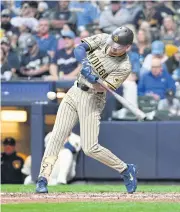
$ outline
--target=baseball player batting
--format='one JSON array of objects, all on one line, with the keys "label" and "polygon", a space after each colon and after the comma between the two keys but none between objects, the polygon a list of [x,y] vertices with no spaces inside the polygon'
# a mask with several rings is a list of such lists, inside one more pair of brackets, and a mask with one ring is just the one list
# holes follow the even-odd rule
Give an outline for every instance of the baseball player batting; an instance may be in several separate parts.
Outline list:
[{"label": "baseball player batting", "polygon": [[56,119],[50,139],[47,146],[42,160],[39,177],[36,188],[37,193],[48,193],[47,183],[48,185],[48,180],[58,156],[58,154],[65,140],[79,120],[80,124],[81,147],[86,155],[93,158],[118,171],[122,177],[128,193],[132,193],[136,191],[137,184],[136,171],[135,165],[131,164],[127,164],[116,156],[110,151],[99,144],[98,139],[101,113],[105,105],[106,97],[106,90],[96,81],[99,79],[107,86],[115,90],[121,85],[131,72],[131,65],[126,51],[133,42],[133,33],[128,27],[119,27],[111,35],[105,34],[99,34],[83,39],[81,44],[75,48],[74,53],[76,58],[82,65],[82,70],[77,80],[64,97],[59,107]]}]

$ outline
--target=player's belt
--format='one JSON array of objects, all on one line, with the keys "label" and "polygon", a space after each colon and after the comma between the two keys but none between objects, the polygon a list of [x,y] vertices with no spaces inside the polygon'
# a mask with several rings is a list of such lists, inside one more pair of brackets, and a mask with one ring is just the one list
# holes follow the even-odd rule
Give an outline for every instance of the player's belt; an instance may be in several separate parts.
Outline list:
[{"label": "player's belt", "polygon": [[[84,84],[78,83],[77,84],[77,88],[78,86],[81,90],[85,91],[89,91],[91,89],[89,87]],[[103,92],[97,92],[97,94],[103,94]]]},{"label": "player's belt", "polygon": [[86,91],[90,90],[90,88],[84,84],[77,83],[77,88],[78,86],[81,90]]}]

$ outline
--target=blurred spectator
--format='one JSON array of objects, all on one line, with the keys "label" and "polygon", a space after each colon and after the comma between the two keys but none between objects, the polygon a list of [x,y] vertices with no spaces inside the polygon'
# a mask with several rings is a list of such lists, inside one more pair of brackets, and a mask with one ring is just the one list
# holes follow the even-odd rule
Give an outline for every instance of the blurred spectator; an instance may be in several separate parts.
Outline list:
[{"label": "blurred spectator", "polygon": [[82,31],[86,29],[87,29],[88,25],[92,25],[96,23],[98,23],[99,13],[99,12],[98,8],[94,6],[91,2],[87,1],[84,1],[80,0],[78,1],[72,1],[69,6],[70,10],[71,11],[76,13],[77,17],[77,30],[81,32]]},{"label": "blurred spectator", "polygon": [[1,48],[3,48],[7,56],[7,61],[11,71],[13,72],[11,73],[16,73],[20,68],[20,63],[17,53],[11,48],[9,40],[7,37],[5,37],[1,39]]},{"label": "blurred spectator", "polygon": [[146,21],[150,24],[150,27],[156,27],[158,26],[157,13],[155,6],[156,6],[156,2],[155,1],[147,0],[149,1],[145,1],[144,4],[144,12]]},{"label": "blurred spectator", "polygon": [[144,10],[145,18],[149,23],[151,27],[155,27],[160,28],[161,24],[162,26],[163,19],[165,16],[170,15],[174,15],[174,13],[170,8],[166,7],[166,6],[163,1],[159,2],[153,1],[149,1],[149,0],[144,2]]},{"label": "blurred spectator", "polygon": [[165,61],[169,58],[165,55],[165,47],[162,41],[157,41],[159,40],[155,41],[154,41],[151,46],[151,54],[148,54],[145,59],[143,63],[142,67],[140,71],[140,75],[142,75],[147,72],[151,69],[152,61],[153,58],[158,58],[160,59],[162,64],[166,62]]},{"label": "blurred spectator", "polygon": [[19,1],[10,1],[11,3],[9,7],[14,14],[19,15],[25,17],[33,17],[37,18],[38,16],[38,2],[36,1],[25,1],[21,0]]},{"label": "blurred spectator", "polygon": [[78,63],[74,55],[74,51],[73,53],[74,47],[74,42],[75,34],[71,31],[67,32],[62,32],[62,35],[64,39],[65,43],[65,48],[60,50],[56,52],[56,54],[52,61],[52,63],[50,67],[50,72],[54,74],[52,75],[57,77],[51,77],[45,79],[48,79],[57,80],[58,78],[63,79],[72,80],[70,79],[75,79],[77,75],[80,71],[81,66]]},{"label": "blurred spectator", "polygon": [[[94,33],[93,34],[95,35],[103,33],[103,31],[98,27],[97,26],[94,30]],[[87,35],[87,37],[88,37],[88,36]]]},{"label": "blurred spectator", "polygon": [[158,25],[161,26],[163,24],[163,20],[166,16],[170,15],[173,16],[175,15],[173,11],[168,7],[166,5],[164,1],[159,1],[157,2],[156,11],[156,17],[158,21]]},{"label": "blurred spectator", "polygon": [[161,59],[157,58],[153,58],[152,61],[151,71],[152,72],[146,73],[142,76],[140,78],[138,85],[138,95],[141,96],[150,95],[148,96],[153,96],[155,100],[163,99],[165,98],[165,94],[168,89],[172,89],[174,93],[176,89],[175,87],[175,83],[174,81],[167,71],[163,69],[163,67],[161,63]]},{"label": "blurred spectator", "polygon": [[34,37],[32,36],[26,40],[26,45],[27,49],[24,49],[24,54],[22,55],[21,62],[21,66],[19,75],[21,76],[32,77],[41,77],[49,74],[49,69],[50,59],[49,55],[45,52],[41,51],[38,47],[37,43]]},{"label": "blurred spectator", "polygon": [[172,57],[169,57],[165,64],[166,64],[168,72],[171,74],[174,79],[175,80],[179,80],[180,78],[180,47],[179,47]]},{"label": "blurred spectator", "polygon": [[56,31],[54,32],[59,33],[62,29],[65,24],[69,25],[71,29],[71,30],[76,31],[76,20],[77,20],[75,12],[71,11],[70,12],[69,5],[70,1],[58,1],[58,6],[50,12],[49,17],[51,21],[51,27]]},{"label": "blurred spectator", "polygon": [[37,35],[35,37],[38,44],[40,50],[48,53],[51,57],[52,58],[54,57],[57,47],[57,41],[55,37],[49,33],[49,21],[46,19],[41,19],[39,22]]},{"label": "blurred spectator", "polygon": [[15,149],[16,149],[16,143],[15,139],[11,137],[6,137],[3,142],[4,152],[1,153],[1,184],[22,184],[23,182],[23,174],[21,173],[21,169],[23,165],[24,161],[18,154]]},{"label": "blurred spectator", "polygon": [[29,5],[31,9],[32,18],[33,17],[38,18],[38,2],[36,1],[27,1],[27,2]]},{"label": "blurred spectator", "polygon": [[137,44],[132,46],[132,51],[134,51],[138,53],[139,55],[139,60],[141,67],[143,63],[145,58],[151,51],[151,35],[149,31],[148,30],[140,29],[139,30],[137,34]]},{"label": "blurred spectator", "polygon": [[31,6],[31,2],[24,1],[23,3],[22,1],[22,5],[21,10],[19,16],[14,17],[11,19],[11,23],[14,27],[18,27],[19,26],[19,22],[22,22],[23,21],[27,23],[30,28],[34,31],[38,30],[37,29],[38,24],[38,20],[34,17],[36,13],[37,9],[36,7],[35,9],[35,5]]},{"label": "blurred spectator", "polygon": [[99,22],[100,30],[101,28],[103,32],[110,33],[118,27],[119,27],[130,22],[130,15],[127,9],[122,7],[122,3],[118,1],[111,1],[111,3],[110,7],[106,10],[102,11],[100,17]]},{"label": "blurred spectator", "polygon": [[26,49],[26,41],[31,35],[32,28],[30,27],[32,27],[28,22],[27,23],[25,19],[20,19],[17,25],[17,26],[19,30],[18,45],[19,50],[20,54],[21,54],[21,53],[24,49],[25,47]]},{"label": "blurred spectator", "polygon": [[139,75],[140,67],[141,67],[140,64],[140,55],[138,53],[131,50],[127,52],[129,53],[128,54],[132,67],[132,72],[138,76]]},{"label": "blurred spectator", "polygon": [[48,11],[49,8],[47,3],[45,2],[39,2],[38,5],[38,10],[37,19],[39,19],[47,17],[49,14],[49,9]]},{"label": "blurred spectator", "polygon": [[15,32],[17,32],[17,31],[10,22],[11,18],[11,14],[10,10],[6,9],[4,9],[1,13],[1,28],[4,29],[5,33],[8,34],[10,33],[11,34]]},{"label": "blurred spectator", "polygon": [[1,27],[3,30],[4,36],[8,37],[10,41],[11,45],[11,46],[15,48],[16,46],[17,39],[18,35],[18,29],[17,31],[16,27],[13,26],[10,21],[11,19],[11,15],[12,15],[10,11],[11,10],[5,9],[4,9],[1,14]]},{"label": "blurred spectator", "polygon": [[[75,37],[74,40],[75,47],[81,43],[81,40],[85,38],[90,36],[90,35],[89,31],[85,30],[84,29],[81,33],[80,31],[80,37]],[[58,49],[62,49],[65,48],[65,39],[61,38],[60,40],[59,38],[58,45]],[[67,32],[68,34],[69,29]]]},{"label": "blurred spectator", "polygon": [[22,1],[21,8],[20,16],[25,17],[32,17],[36,18],[38,5],[37,1]]},{"label": "blurred spectator", "polygon": [[0,60],[1,70],[0,77],[1,79],[10,80],[12,76],[11,68],[8,63],[7,56],[7,54],[3,48],[1,46],[0,51]]},{"label": "blurred spectator", "polygon": [[168,111],[173,115],[180,115],[180,102],[176,97],[175,99],[175,94],[173,90],[167,90],[166,93],[166,98],[159,101],[158,106],[158,110],[161,111],[161,110],[164,111]]},{"label": "blurred spectator", "polygon": [[[81,39],[82,40],[85,38],[89,37],[90,35],[89,31],[85,30],[84,29],[81,33],[80,31],[80,37],[76,37],[74,41],[75,41],[75,46],[79,45],[81,43]],[[94,30],[94,34],[97,34],[95,32]]]},{"label": "blurred spectator", "polygon": [[22,22],[26,22],[26,23],[29,27],[30,28],[34,31],[36,31],[38,26],[38,20],[32,17],[15,17],[11,19],[11,24],[15,27],[19,27],[19,23]]},{"label": "blurred spectator", "polygon": [[83,30],[80,34],[80,38],[81,40],[90,36],[90,35],[89,31],[85,30]]},{"label": "blurred spectator", "polygon": [[174,44],[174,43],[178,36],[179,38],[180,36],[180,30],[178,30],[175,22],[174,21],[172,16],[168,16],[163,19],[163,24],[161,28],[160,38],[164,43],[165,44]]},{"label": "blurred spectator", "polygon": [[140,29],[145,30],[145,31],[150,32],[151,28],[150,24],[145,20],[141,22],[139,30]]},{"label": "blurred spectator", "polygon": [[143,19],[144,21],[145,17],[145,16],[143,12],[143,7],[141,3],[134,0],[128,0],[126,3],[126,8],[129,12],[130,16],[131,20],[130,18],[130,24],[131,22],[134,26],[135,24],[136,29],[138,29]]}]

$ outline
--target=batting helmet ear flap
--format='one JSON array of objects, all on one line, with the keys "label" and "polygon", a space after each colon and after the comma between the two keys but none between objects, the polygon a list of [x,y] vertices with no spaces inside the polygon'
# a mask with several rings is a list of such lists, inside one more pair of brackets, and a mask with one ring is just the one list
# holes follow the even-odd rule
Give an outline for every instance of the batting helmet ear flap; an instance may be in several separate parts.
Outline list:
[{"label": "batting helmet ear flap", "polygon": [[131,29],[130,29],[127,27],[123,26],[118,28],[114,31],[113,32],[111,36],[111,39],[116,43],[120,45],[131,45],[133,43],[134,35]]}]

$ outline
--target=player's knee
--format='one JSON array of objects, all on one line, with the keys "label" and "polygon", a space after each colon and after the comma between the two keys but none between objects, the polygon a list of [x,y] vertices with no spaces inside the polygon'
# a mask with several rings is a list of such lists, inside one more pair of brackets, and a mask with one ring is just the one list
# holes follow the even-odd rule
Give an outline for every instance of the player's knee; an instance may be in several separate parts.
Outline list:
[{"label": "player's knee", "polygon": [[90,157],[93,157],[93,155],[97,154],[97,153],[99,150],[100,145],[99,144],[95,144],[95,145],[84,148],[83,149],[83,150],[85,154],[86,155]]}]

